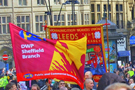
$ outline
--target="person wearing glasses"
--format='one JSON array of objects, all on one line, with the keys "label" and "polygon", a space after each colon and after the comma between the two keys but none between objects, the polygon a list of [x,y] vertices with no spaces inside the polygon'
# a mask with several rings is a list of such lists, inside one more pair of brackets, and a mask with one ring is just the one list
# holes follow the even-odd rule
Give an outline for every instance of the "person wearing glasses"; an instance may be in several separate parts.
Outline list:
[{"label": "person wearing glasses", "polygon": [[61,80],[60,79],[58,86],[59,87],[55,90],[60,90],[61,87],[65,87],[65,81]]}]

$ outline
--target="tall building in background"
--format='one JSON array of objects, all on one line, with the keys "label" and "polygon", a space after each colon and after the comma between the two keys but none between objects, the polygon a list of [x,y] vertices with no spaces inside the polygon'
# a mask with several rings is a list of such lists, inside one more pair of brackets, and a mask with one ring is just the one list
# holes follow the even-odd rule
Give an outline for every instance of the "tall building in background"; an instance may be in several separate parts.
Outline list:
[{"label": "tall building in background", "polygon": [[[58,25],[64,25],[69,26],[67,25],[72,25],[73,20],[74,20],[75,25],[83,25],[94,24],[101,20],[103,16],[103,13],[106,13],[107,18],[116,24],[119,30],[121,31],[127,29],[127,22],[132,20],[135,16],[135,6],[133,0],[109,0],[109,6],[107,0],[76,0],[80,2],[79,4],[74,4],[74,8],[72,8],[72,4],[67,3],[65,2],[70,0],[67,0],[0,0],[0,50],[1,48],[0,55],[0,60],[2,60],[2,56],[4,51],[12,50],[11,40],[10,39],[9,22],[13,23],[22,28],[30,32],[38,35],[44,37],[46,35],[43,27],[41,26],[44,25],[45,25],[45,20],[47,21],[47,25],[51,25],[51,24],[55,26]],[[11,51],[10,51],[6,53],[12,56],[8,59],[12,61],[13,57],[13,55]],[[75,13],[74,18],[72,21],[72,15],[73,11]],[[50,12],[49,8],[51,8],[51,15],[49,15],[50,13],[48,12]],[[49,3],[48,1],[49,1],[51,2]],[[109,9],[109,14],[108,12]],[[58,19],[59,16],[59,20]]]}]

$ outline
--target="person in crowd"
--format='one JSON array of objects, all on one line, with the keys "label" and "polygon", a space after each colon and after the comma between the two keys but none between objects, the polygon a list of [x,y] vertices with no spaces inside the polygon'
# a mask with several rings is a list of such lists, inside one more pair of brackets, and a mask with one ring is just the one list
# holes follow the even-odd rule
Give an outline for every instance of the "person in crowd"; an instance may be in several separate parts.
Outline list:
[{"label": "person in crowd", "polygon": [[123,72],[120,72],[119,75],[124,81],[125,79],[125,77]]},{"label": "person in crowd", "polygon": [[71,90],[79,90],[81,89],[74,87],[76,88],[72,88]]},{"label": "person in crowd", "polygon": [[130,74],[127,73],[125,76],[125,80],[127,84],[129,84]]},{"label": "person in crowd", "polygon": [[10,74],[9,71],[8,72],[7,70],[5,75],[8,76]]},{"label": "person in crowd", "polygon": [[17,80],[16,76],[13,76],[13,78],[11,82],[15,83],[17,87]]},{"label": "person in crowd", "polygon": [[133,83],[129,86],[134,90],[135,90],[135,83]]},{"label": "person in crowd", "polygon": [[5,75],[5,68],[2,68],[0,71],[0,75]]},{"label": "person in crowd", "polygon": [[10,72],[9,76],[8,74],[9,78],[9,79],[13,79],[14,74],[13,76],[12,72]]},{"label": "person in crowd", "polygon": [[[48,83],[48,79],[45,79],[41,82],[44,82],[41,84],[45,84],[43,86],[41,85],[40,89],[43,90],[49,89],[47,88],[51,85]],[[45,82],[43,81],[45,80]],[[40,85],[40,84],[39,83],[39,85]],[[54,88],[54,90],[55,90],[55,89]]]},{"label": "person in crowd", "polygon": [[[16,84],[11,82],[12,83],[8,83],[5,88],[5,90],[17,90]],[[0,90],[1,90],[1,89],[0,88]]]},{"label": "person in crowd", "polygon": [[93,80],[89,78],[85,79],[85,84],[84,82],[85,86],[84,90],[96,90],[92,88],[94,87],[94,85]]},{"label": "person in crowd", "polygon": [[93,80],[92,76],[93,78],[93,74],[89,71],[85,72],[85,79],[92,79],[94,84],[94,85],[93,89],[97,89],[97,83]]},{"label": "person in crowd", "polygon": [[16,75],[16,69],[17,68],[13,67],[13,74]]},{"label": "person in crowd", "polygon": [[135,64],[133,64],[133,68],[135,68]]},{"label": "person in crowd", "polygon": [[37,80],[32,80],[31,85],[36,84],[39,86],[38,83],[39,79],[35,79]]},{"label": "person in crowd", "polygon": [[61,80],[60,79],[58,86],[59,87],[55,90],[59,90],[61,87],[65,87],[65,81]]},{"label": "person in crowd", "polygon": [[68,90],[67,87],[62,87],[58,90]]},{"label": "person in crowd", "polygon": [[127,67],[128,70],[132,68],[128,62]]},{"label": "person in crowd", "polygon": [[25,81],[27,88],[27,90],[31,90],[32,82],[32,80],[28,80],[30,81]]},{"label": "person in crowd", "polygon": [[0,90],[4,90],[4,89],[8,83],[7,76],[3,76],[5,75],[3,73],[0,77]]},{"label": "person in crowd", "polygon": [[40,88],[37,84],[33,84],[31,88],[31,90],[40,90]]},{"label": "person in crowd", "polygon": [[116,70],[116,75],[119,75],[120,73],[120,71],[118,70]]},{"label": "person in crowd", "polygon": [[129,68],[128,74],[129,72],[130,76],[130,77],[134,76],[134,70],[133,72],[132,68]]},{"label": "person in crowd", "polygon": [[122,66],[118,66],[118,71],[121,72],[123,71]]},{"label": "person in crowd", "polygon": [[65,83],[65,87],[69,90],[71,90],[70,84]]},{"label": "person in crowd", "polygon": [[46,82],[47,90],[56,90],[51,88],[53,87],[50,85],[51,81],[50,79],[46,79]]},{"label": "person in crowd", "polygon": [[58,87],[59,83],[60,82],[56,81],[55,82],[53,85],[53,90],[56,90]]},{"label": "person in crowd", "polygon": [[113,83],[115,84],[111,84],[104,89],[105,90],[132,90],[132,89],[129,85],[122,83]]},{"label": "person in crowd", "polygon": [[97,90],[104,90],[108,85],[118,82],[122,83],[126,83],[125,80],[123,80],[120,76],[115,74],[116,73],[106,73],[104,74],[103,74],[98,83],[98,87]]},{"label": "person in crowd", "polygon": [[21,90],[27,90],[27,87],[25,81],[20,81],[19,84]]},{"label": "person in crowd", "polygon": [[45,79],[41,79],[37,82],[40,88],[41,88],[46,84],[46,80]]},{"label": "person in crowd", "polygon": [[129,85],[133,84],[134,83],[134,79],[132,78],[130,78],[129,81]]},{"label": "person in crowd", "polygon": [[117,73],[115,72],[118,70],[114,69],[113,73]]},{"label": "person in crowd", "polygon": [[131,61],[130,60],[129,64],[132,69],[133,65]]}]

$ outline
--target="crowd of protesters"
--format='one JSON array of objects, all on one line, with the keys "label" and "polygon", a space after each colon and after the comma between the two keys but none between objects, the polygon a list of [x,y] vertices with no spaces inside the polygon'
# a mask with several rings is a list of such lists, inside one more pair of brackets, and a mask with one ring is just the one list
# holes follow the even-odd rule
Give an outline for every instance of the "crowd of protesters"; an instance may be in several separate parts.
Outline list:
[{"label": "crowd of protesters", "polygon": [[[115,68],[114,73],[106,72],[108,73],[103,74],[98,83],[93,80],[93,74],[89,71],[85,72],[85,75],[84,90],[135,90],[135,64],[131,64],[133,63],[131,62],[121,66],[118,66],[117,71]],[[3,68],[0,73],[0,90],[81,90],[81,89],[78,85],[74,85],[65,83],[65,81],[61,80],[59,82],[55,81],[52,79],[40,79],[36,80],[24,81],[17,82],[16,73],[16,72],[15,68],[9,69],[9,70],[5,72],[5,69]]]}]

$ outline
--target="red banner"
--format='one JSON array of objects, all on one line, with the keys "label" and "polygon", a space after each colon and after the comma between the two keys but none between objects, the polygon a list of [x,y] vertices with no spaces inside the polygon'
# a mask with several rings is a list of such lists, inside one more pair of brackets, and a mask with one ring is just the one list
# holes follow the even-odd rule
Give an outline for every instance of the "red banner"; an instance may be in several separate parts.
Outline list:
[{"label": "red banner", "polygon": [[84,80],[83,76],[84,74],[80,72],[84,72],[84,65],[85,61],[86,49],[87,43],[86,45],[87,39],[88,38],[84,37],[78,40],[73,41],[57,40],[51,40],[43,38],[40,37],[36,35],[26,31],[19,27],[11,23],[10,24],[10,30],[12,42],[13,50],[14,57],[16,70],[17,78],[18,81],[23,81],[39,79],[49,78],[53,79],[54,78],[66,81],[75,82],[82,88],[83,88],[83,84]]},{"label": "red banner", "polygon": [[[105,53],[104,45],[103,30],[103,25],[101,24],[97,24],[95,25],[90,25],[74,26],[48,26],[49,33],[50,39],[55,40],[77,40],[83,37],[83,36],[87,36],[87,52],[85,62],[86,60],[85,67],[85,72],[87,71],[91,71],[93,74],[95,78],[97,74],[97,77],[100,76],[106,72],[106,68]],[[100,79],[96,79],[97,82]]]}]

